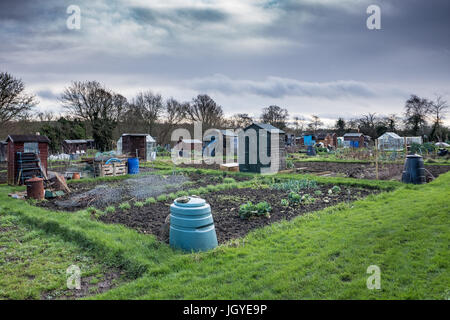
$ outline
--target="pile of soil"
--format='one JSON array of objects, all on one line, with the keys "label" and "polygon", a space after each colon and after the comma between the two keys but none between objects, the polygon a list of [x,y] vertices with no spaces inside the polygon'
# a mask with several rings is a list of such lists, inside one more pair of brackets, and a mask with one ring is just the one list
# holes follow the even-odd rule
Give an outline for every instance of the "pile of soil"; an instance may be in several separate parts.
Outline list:
[{"label": "pile of soil", "polygon": [[[240,238],[252,230],[268,225],[281,220],[289,220],[305,213],[322,209],[343,202],[353,201],[380,191],[345,186],[341,187],[341,193],[328,195],[329,186],[321,185],[317,189],[302,192],[304,194],[308,193],[316,199],[315,203],[307,205],[301,205],[286,207],[281,206],[281,199],[288,199],[288,192],[266,189],[233,189],[204,195],[203,197],[211,206],[219,243],[223,243],[231,239]],[[124,211],[120,210],[101,216],[100,220],[106,223],[119,223],[143,233],[150,233],[155,235],[164,242],[161,232],[165,219],[169,215],[171,202],[164,203],[160,202],[140,208],[133,207],[129,210]],[[266,200],[272,207],[270,218],[262,217],[256,217],[249,219],[241,219],[238,214],[240,205],[252,200],[254,204]],[[315,190],[321,190],[322,196],[315,195]]]},{"label": "pile of soil", "polygon": [[[376,179],[376,170],[375,163],[355,163],[333,162],[296,162],[295,164],[296,168],[304,168],[299,172],[306,173],[319,174],[326,171],[330,171],[332,176],[341,175],[346,177],[362,179]],[[395,180],[400,181],[404,166],[403,164],[392,164],[387,163],[383,164],[379,164],[379,180]],[[425,165],[425,168],[435,177],[436,177],[450,170],[450,166],[446,165]]]}]

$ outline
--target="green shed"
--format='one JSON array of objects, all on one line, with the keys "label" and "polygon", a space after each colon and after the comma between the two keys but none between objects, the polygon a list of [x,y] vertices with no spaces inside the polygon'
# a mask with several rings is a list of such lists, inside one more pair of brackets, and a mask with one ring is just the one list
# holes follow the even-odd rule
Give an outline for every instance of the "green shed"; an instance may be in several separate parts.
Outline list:
[{"label": "green shed", "polygon": [[[238,152],[239,170],[243,172],[268,173],[271,166],[278,171],[286,169],[285,132],[269,124],[259,123],[254,123],[244,129],[239,134],[239,148]],[[272,139],[278,139],[278,146],[272,147]],[[274,162],[275,160],[278,164],[278,169]]]}]

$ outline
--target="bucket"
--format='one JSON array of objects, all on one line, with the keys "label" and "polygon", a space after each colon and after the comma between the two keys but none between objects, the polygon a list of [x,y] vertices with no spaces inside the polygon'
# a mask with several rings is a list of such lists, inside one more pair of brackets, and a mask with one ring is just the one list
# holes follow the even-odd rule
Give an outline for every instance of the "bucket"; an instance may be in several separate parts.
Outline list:
[{"label": "bucket", "polygon": [[139,174],[139,158],[128,158],[128,173],[131,174]]},{"label": "bucket", "polygon": [[183,197],[175,200],[170,209],[170,227],[169,242],[172,247],[188,251],[205,251],[217,247],[218,242],[210,206],[204,199],[193,197]]},{"label": "bucket", "polygon": [[76,172],[74,174],[73,172],[72,179],[75,180],[79,180],[80,178],[80,173]]},{"label": "bucket", "polygon": [[424,163],[422,156],[416,154],[414,155],[408,155],[405,162],[404,170],[402,176],[402,183],[422,184],[426,183]]}]

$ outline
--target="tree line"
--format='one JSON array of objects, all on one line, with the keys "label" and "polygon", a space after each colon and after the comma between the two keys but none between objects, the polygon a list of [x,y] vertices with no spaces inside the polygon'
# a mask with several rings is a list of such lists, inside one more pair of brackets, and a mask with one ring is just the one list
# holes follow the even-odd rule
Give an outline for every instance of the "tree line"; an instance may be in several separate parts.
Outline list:
[{"label": "tree line", "polygon": [[64,115],[56,115],[51,112],[33,112],[38,103],[34,95],[26,93],[23,81],[5,72],[0,72],[0,127],[6,127],[15,123],[32,119],[39,123],[38,130],[50,138],[52,151],[59,151],[61,142],[66,139],[84,139],[92,136],[99,150],[109,150],[114,148],[114,142],[121,133],[130,132],[148,133],[157,138],[158,143],[163,144],[169,143],[171,133],[176,126],[188,126],[198,121],[203,123],[203,130],[211,128],[242,128],[256,121],[264,122],[297,135],[307,132],[316,133],[322,130],[333,131],[340,135],[353,131],[358,131],[375,138],[388,131],[427,137],[431,140],[445,141],[448,137],[448,129],[444,126],[443,121],[448,108],[447,102],[440,96],[431,100],[413,95],[405,102],[404,115],[393,114],[386,116],[379,116],[374,113],[369,113],[353,119],[338,118],[334,126],[326,128],[317,114],[308,119],[297,116],[291,119],[287,109],[274,105],[262,109],[260,117],[253,117],[245,113],[238,113],[226,119],[222,107],[206,94],[199,94],[188,102],[181,102],[172,97],[165,100],[160,94],[149,90],[137,93],[130,101],[120,94],[95,81],[75,81],[65,88],[59,99],[59,103],[64,109]]}]

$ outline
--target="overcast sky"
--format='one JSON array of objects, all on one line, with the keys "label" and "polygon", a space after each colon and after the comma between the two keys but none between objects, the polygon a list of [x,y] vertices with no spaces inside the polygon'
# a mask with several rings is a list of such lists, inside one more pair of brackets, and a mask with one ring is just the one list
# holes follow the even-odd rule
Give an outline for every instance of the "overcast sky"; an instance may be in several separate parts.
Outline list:
[{"label": "overcast sky", "polygon": [[[401,0],[379,1],[353,0],[153,0],[82,1],[49,0],[45,1],[1,0],[0,5],[0,69],[24,80],[28,90],[38,96],[40,110],[60,111],[57,99],[65,87],[75,80],[96,80],[130,99],[140,90],[150,90],[161,93],[165,98],[173,97],[182,101],[189,101],[198,93],[207,93],[223,107],[226,115],[243,112],[259,116],[261,108],[275,104],[288,109],[291,116],[309,116],[316,113],[329,124],[339,116],[348,118],[371,112],[379,114],[402,113],[405,100],[412,93],[431,98],[440,93],[450,102],[450,0]],[[373,3],[381,8],[381,30],[370,30],[366,27],[367,7]],[[69,5],[78,5],[81,11],[81,29],[69,30],[65,22],[69,16],[66,11]]]}]

